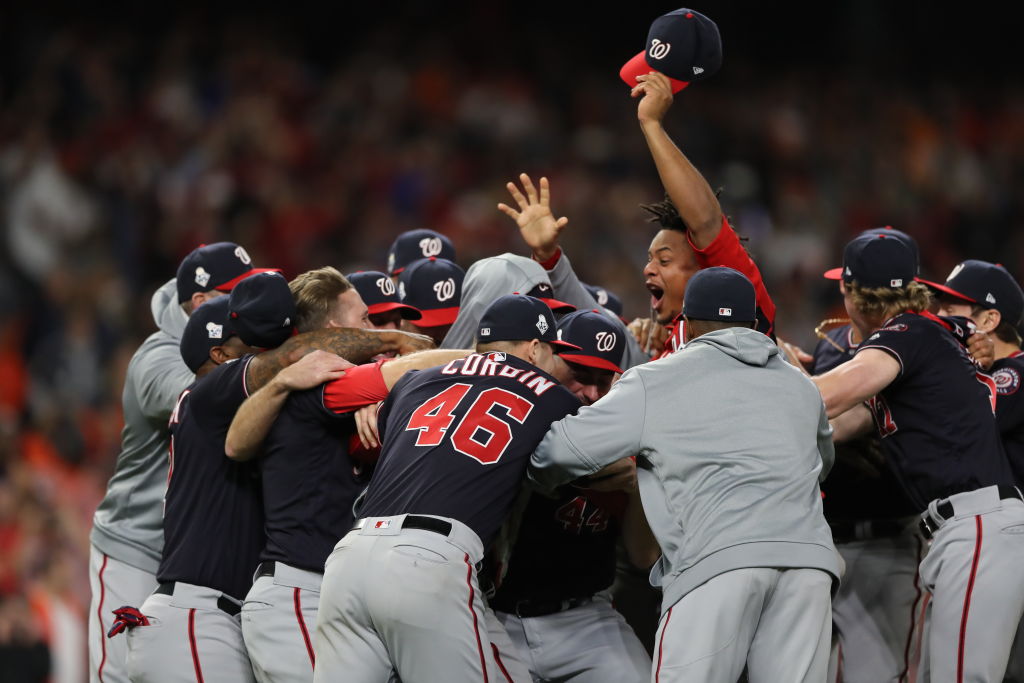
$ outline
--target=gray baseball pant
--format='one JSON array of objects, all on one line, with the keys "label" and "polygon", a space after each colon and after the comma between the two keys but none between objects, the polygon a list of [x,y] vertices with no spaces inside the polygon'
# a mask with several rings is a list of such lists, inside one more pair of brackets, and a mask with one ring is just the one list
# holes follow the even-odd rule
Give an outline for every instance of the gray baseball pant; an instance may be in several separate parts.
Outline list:
[{"label": "gray baseball pant", "polygon": [[88,626],[89,683],[128,683],[129,679],[125,666],[127,651],[127,639],[123,637],[107,638],[107,633],[114,621],[113,610],[126,606],[139,607],[157,587],[157,581],[153,574],[124,563],[103,553],[94,546],[90,546],[90,559],[89,576],[91,597]]}]

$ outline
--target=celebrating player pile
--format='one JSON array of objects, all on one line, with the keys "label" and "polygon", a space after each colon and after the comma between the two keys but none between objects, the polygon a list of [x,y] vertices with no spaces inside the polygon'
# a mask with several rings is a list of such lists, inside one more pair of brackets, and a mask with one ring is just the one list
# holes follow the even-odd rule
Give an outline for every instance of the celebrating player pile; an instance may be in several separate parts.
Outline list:
[{"label": "celebrating player pile", "polygon": [[[666,199],[643,207],[658,224],[643,273],[652,315],[625,323],[610,291],[581,284],[558,240],[570,221],[553,213],[551,183],[522,173],[498,209],[514,221],[531,256],[500,253],[461,267],[450,239],[426,228],[400,234],[378,269],[345,275],[329,264],[287,280],[278,272],[254,269],[245,249],[229,242],[198,247],[153,299],[158,331],[140,347],[127,370],[123,450],[92,532],[90,659],[93,681],[425,682],[514,681],[776,683],[806,682],[999,681],[1024,667],[1024,643],[1013,645],[1024,608],[1024,495],[1024,420],[1020,326],[1024,292],[1003,267],[973,259],[958,266],[942,284],[921,281],[914,238],[893,228],[869,229],[845,246],[842,267],[825,275],[839,281],[849,323],[826,332],[812,355],[774,338],[775,305],[714,192],[662,127],[676,92],[713,74],[722,62],[717,26],[702,14],[681,8],[654,21],[643,51],[622,68]],[[649,587],[627,589],[635,572],[649,573]]]}]

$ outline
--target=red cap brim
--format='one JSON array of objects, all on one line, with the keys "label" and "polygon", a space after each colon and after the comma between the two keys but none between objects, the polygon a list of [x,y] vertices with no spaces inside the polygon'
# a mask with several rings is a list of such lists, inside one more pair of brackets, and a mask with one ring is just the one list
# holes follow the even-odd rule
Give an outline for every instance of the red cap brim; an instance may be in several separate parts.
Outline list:
[{"label": "red cap brim", "polygon": [[560,355],[563,360],[571,361],[578,364],[590,367],[612,371],[620,374],[624,372],[619,366],[605,359],[599,357],[588,355],[562,353]]},{"label": "red cap brim", "polygon": [[826,271],[823,275],[824,278],[831,280],[842,280],[843,267],[838,267]]},{"label": "red cap brim", "polygon": [[420,320],[422,317],[422,312],[414,307],[398,302],[385,302],[367,306],[370,315],[378,314],[396,310],[400,311],[404,319],[411,320]]},{"label": "red cap brim", "polygon": [[582,347],[566,342],[557,339],[546,342],[553,346],[555,352],[560,353],[562,349],[571,350],[582,350]]},{"label": "red cap brim", "polygon": [[[627,62],[623,66],[620,70],[620,78],[631,88],[638,86],[637,76],[644,75],[657,70],[650,67],[646,60],[646,51],[642,51]],[[677,93],[687,87],[689,83],[669,77],[671,84],[673,94]]]},{"label": "red cap brim", "polygon": [[942,284],[918,278],[915,278],[916,281],[938,291],[952,296],[970,303],[978,303],[976,300],[965,295]]},{"label": "red cap brim", "polygon": [[281,273],[281,269],[273,268],[254,268],[240,275],[235,278],[214,287],[215,290],[223,292],[230,292],[238,283],[247,278],[260,273],[272,272]]},{"label": "red cap brim", "polygon": [[459,307],[451,307],[453,308],[431,309],[419,309],[422,317],[414,323],[419,327],[433,327],[453,324],[458,316],[459,311]]},{"label": "red cap brim", "polygon": [[549,298],[535,297],[547,305],[553,311],[561,313],[575,311],[576,307],[560,300]]}]

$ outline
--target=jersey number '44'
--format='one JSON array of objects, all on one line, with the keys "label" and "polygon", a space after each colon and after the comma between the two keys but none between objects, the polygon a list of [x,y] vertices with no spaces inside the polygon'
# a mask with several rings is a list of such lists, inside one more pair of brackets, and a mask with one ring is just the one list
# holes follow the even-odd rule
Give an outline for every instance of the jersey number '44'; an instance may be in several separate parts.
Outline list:
[{"label": "jersey number '44'", "polygon": [[[509,421],[523,424],[534,407],[532,402],[510,391],[499,388],[489,388],[479,393],[464,412],[453,430],[452,425],[460,416],[455,412],[472,388],[470,384],[456,383],[428,399],[415,410],[409,420],[405,430],[419,430],[415,446],[437,447],[447,437],[455,450],[485,465],[495,464],[502,457],[513,437]],[[497,408],[500,414],[494,414]]]}]

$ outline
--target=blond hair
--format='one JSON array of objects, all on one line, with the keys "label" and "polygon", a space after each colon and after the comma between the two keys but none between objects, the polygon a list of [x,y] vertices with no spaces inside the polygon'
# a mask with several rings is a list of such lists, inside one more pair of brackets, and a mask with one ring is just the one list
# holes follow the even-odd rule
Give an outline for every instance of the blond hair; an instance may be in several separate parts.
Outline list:
[{"label": "blond hair", "polygon": [[869,318],[881,318],[885,319],[900,312],[909,311],[919,312],[928,310],[931,304],[931,294],[926,286],[917,282],[910,282],[905,288],[889,288],[885,287],[869,288],[861,287],[855,281],[844,285],[855,308],[862,314]]},{"label": "blond hair", "polygon": [[351,283],[334,267],[327,266],[300,274],[288,284],[295,300],[297,311],[296,329],[300,332],[307,332],[325,327],[329,316],[339,296],[352,288]]}]

